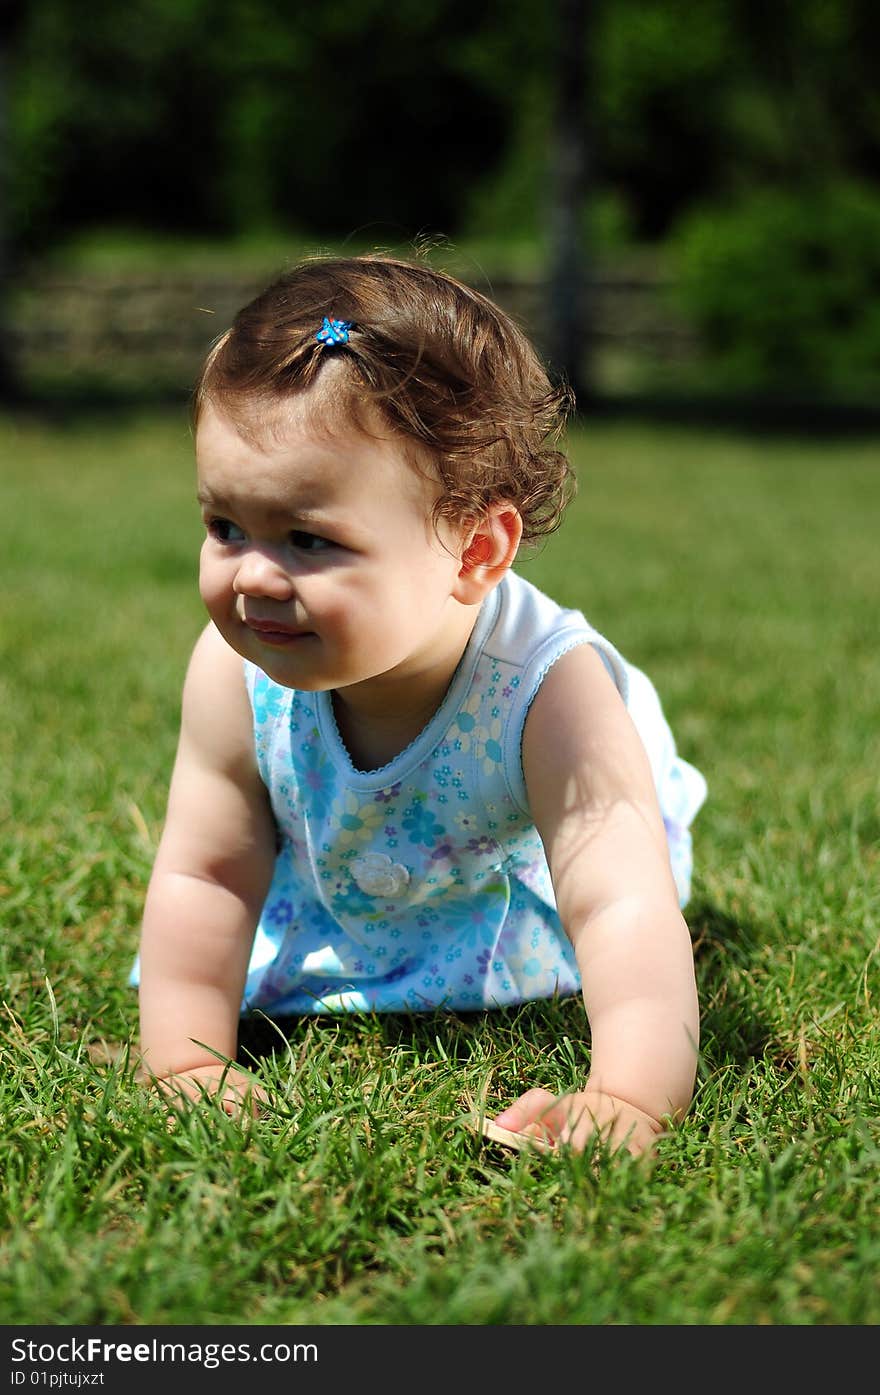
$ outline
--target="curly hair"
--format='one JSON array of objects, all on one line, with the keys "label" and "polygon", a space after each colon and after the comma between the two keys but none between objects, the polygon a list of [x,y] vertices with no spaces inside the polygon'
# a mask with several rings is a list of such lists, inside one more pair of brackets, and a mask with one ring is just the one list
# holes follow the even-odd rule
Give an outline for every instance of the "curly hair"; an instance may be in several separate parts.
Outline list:
[{"label": "curly hair", "polygon": [[[314,256],[284,273],[241,310],[207,356],[193,393],[194,424],[209,403],[235,418],[249,415],[256,404],[270,404],[303,391],[325,378],[338,394],[341,381],[349,414],[359,422],[368,408],[377,409],[389,427],[427,452],[441,489],[433,517],[454,522],[477,520],[497,501],[513,502],[522,516],[524,543],[556,530],[575,486],[571,467],[558,442],[574,400],[567,385],[553,386],[530,341],[509,316],[486,297],[447,274],[419,263],[376,253],[352,257]],[[350,323],[348,341],[329,347],[315,338],[325,316]]]}]

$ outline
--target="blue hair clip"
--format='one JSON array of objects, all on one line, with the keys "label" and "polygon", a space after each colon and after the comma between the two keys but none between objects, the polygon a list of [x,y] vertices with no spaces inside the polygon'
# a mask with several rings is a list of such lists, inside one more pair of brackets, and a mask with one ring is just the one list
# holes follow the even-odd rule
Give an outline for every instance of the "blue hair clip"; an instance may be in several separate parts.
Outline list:
[{"label": "blue hair clip", "polygon": [[331,319],[325,316],[322,327],[315,336],[317,342],[330,347],[345,344],[349,341],[349,332],[353,327],[353,323],[345,320]]}]

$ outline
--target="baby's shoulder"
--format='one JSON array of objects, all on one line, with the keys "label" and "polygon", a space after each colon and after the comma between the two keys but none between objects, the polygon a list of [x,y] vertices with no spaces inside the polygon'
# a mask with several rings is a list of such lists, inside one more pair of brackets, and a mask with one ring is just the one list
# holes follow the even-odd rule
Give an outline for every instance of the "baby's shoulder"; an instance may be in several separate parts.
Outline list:
[{"label": "baby's shoulder", "polygon": [[508,663],[520,670],[521,696],[530,704],[543,680],[564,654],[577,647],[586,646],[598,653],[607,672],[625,700],[628,688],[628,670],[626,662],[613,644],[593,626],[581,609],[564,606],[519,575],[511,572],[499,588],[499,600],[496,618],[484,651],[498,661]]},{"label": "baby's shoulder", "polygon": [[583,613],[562,606],[535,585],[516,573],[509,571],[498,588],[494,622],[486,643],[486,650],[500,661],[521,665],[527,662],[532,651],[546,641],[568,630],[582,631],[589,628]]},{"label": "baby's shoulder", "polygon": [[186,674],[185,688],[203,695],[209,702],[212,696],[232,688],[238,694],[244,685],[243,661],[240,656],[226,641],[210,621],[202,630],[193,647]]},{"label": "baby's shoulder", "polygon": [[183,688],[181,720],[181,739],[183,744],[201,753],[201,761],[218,767],[238,764],[242,757],[249,756],[252,748],[250,710],[244,680],[241,658],[210,623],[201,633],[192,651]]}]

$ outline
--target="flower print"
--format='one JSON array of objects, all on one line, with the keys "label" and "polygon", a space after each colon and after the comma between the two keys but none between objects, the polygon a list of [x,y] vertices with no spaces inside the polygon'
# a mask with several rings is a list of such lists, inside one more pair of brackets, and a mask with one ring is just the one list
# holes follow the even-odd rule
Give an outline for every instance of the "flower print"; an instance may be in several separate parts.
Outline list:
[{"label": "flower print", "polygon": [[305,789],[307,806],[311,808],[319,819],[323,819],[329,813],[335,781],[334,767],[319,743],[305,742],[293,755],[294,768],[301,787]]},{"label": "flower print", "polygon": [[387,804],[392,802],[400,795],[401,786],[399,782],[391,786],[378,791],[374,796],[375,802]]},{"label": "flower print", "polygon": [[503,762],[504,756],[501,744],[502,726],[500,718],[493,718],[487,727],[480,727],[476,743],[476,755],[478,760],[482,762],[484,772],[488,775],[492,774],[496,767]]},{"label": "flower print", "polygon": [[491,959],[491,954],[489,950],[485,949],[478,954],[476,963],[477,971],[481,976],[485,976],[489,970]]},{"label": "flower print", "polygon": [[265,917],[267,920],[276,924],[288,924],[292,921],[294,912],[292,902],[285,898],[280,898],[266,910]]},{"label": "flower print", "polygon": [[423,798],[416,797],[404,814],[402,821],[403,827],[407,830],[410,844],[432,846],[446,831],[435,819],[433,811],[428,808]]},{"label": "flower print", "polygon": [[342,846],[365,841],[371,833],[378,829],[384,818],[383,806],[372,800],[364,804],[359,803],[356,795],[350,790],[346,790],[342,796],[333,801],[331,816],[332,825],[338,830],[338,841]]},{"label": "flower print", "polygon": [[450,735],[457,730],[458,735],[454,742],[455,750],[469,751],[477,730],[477,724],[481,703],[481,698],[478,688],[471,695],[456,715],[450,727]]},{"label": "flower print", "polygon": [[442,909],[442,919],[448,929],[457,932],[457,937],[461,943],[476,948],[480,945],[489,946],[495,943],[499,923],[506,909],[506,899],[500,899],[493,893],[498,891],[497,886],[479,894],[450,900]]},{"label": "flower print", "polygon": [[468,851],[481,855],[494,854],[497,846],[493,839],[484,834],[477,837],[470,838],[467,844]]},{"label": "flower print", "polygon": [[[456,865],[448,859],[443,857],[423,867],[423,872],[409,888],[408,904],[413,908],[440,901],[439,918],[443,919],[445,909],[443,901],[446,894],[462,884],[461,874]],[[432,924],[438,920],[438,913],[432,909]]]},{"label": "flower print", "polygon": [[478,827],[478,818],[472,813],[467,811],[456,814],[454,822],[464,833],[475,833]]},{"label": "flower print", "polygon": [[256,722],[261,725],[280,714],[282,710],[289,691],[280,685],[276,684],[260,671],[256,672],[253,694],[253,708]]},{"label": "flower print", "polygon": [[331,909],[338,918],[349,917],[359,920],[365,930],[373,927],[364,923],[374,918],[376,909],[375,900],[360,888],[352,879],[345,882],[339,882],[331,900]]},{"label": "flower print", "polygon": [[497,869],[500,874],[504,876],[510,876],[515,875],[523,869],[526,865],[516,852],[511,852],[499,863]]},{"label": "flower print", "polygon": [[283,967],[277,964],[272,964],[259,979],[259,998],[262,1003],[276,1002],[286,996],[292,989],[291,978],[285,971]]}]

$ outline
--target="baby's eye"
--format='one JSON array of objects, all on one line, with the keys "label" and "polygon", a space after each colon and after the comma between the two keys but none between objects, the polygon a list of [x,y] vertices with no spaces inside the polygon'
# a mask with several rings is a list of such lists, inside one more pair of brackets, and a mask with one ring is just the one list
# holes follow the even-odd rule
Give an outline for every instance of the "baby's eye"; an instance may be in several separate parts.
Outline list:
[{"label": "baby's eye", "polygon": [[222,543],[236,543],[244,540],[244,534],[242,530],[228,519],[220,518],[211,518],[206,521],[206,528],[209,535],[216,540]]},{"label": "baby's eye", "polygon": [[299,551],[315,553],[330,548],[334,545],[330,540],[306,531],[294,530],[289,535],[292,543]]}]

